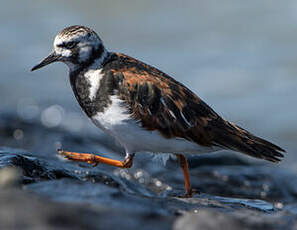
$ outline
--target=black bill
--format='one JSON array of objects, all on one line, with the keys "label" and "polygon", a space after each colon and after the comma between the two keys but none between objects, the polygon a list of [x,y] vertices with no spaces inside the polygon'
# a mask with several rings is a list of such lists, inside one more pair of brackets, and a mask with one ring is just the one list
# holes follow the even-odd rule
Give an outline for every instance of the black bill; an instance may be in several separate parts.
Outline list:
[{"label": "black bill", "polygon": [[31,69],[31,71],[33,71],[41,68],[47,65],[60,60],[60,56],[58,55],[54,52],[53,52],[38,64]]}]

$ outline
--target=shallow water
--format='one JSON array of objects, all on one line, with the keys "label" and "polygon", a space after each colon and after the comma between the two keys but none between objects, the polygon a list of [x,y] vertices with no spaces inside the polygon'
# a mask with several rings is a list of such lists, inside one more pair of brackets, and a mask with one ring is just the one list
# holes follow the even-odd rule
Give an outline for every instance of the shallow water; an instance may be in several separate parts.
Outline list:
[{"label": "shallow water", "polygon": [[[240,2],[233,0],[223,1],[197,1],[191,0],[184,3],[177,1],[124,1],[70,1],[15,1],[3,2],[0,11],[0,96],[1,100],[0,117],[0,125],[8,134],[1,134],[1,145],[23,148],[37,155],[41,159],[52,162],[55,167],[61,167],[79,180],[69,179],[43,181],[26,185],[28,190],[47,195],[54,194],[53,199],[72,202],[77,201],[102,203],[116,200],[115,205],[131,204],[127,207],[144,209],[151,199],[143,199],[141,205],[136,205],[140,196],[156,199],[169,197],[172,192],[182,193],[183,189],[182,175],[175,166],[164,169],[163,165],[147,164],[151,156],[137,156],[134,171],[118,171],[105,166],[90,169],[84,165],[61,162],[57,161],[55,148],[64,147],[72,150],[105,153],[108,157],[122,158],[121,148],[95,128],[81,111],[71,91],[67,76],[67,68],[61,64],[56,64],[33,73],[28,70],[50,52],[54,35],[65,26],[76,24],[88,25],[100,34],[107,48],[128,54],[155,66],[179,80],[200,96],[220,114],[253,132],[278,144],[289,152],[282,163],[266,170],[258,169],[256,176],[266,175],[279,168],[289,168],[292,172],[297,172],[297,118],[296,100],[297,96],[297,27],[297,2],[290,0],[284,4],[279,1],[252,1]],[[236,178],[236,168],[207,169],[203,172],[203,167],[197,171],[193,170],[192,175],[197,176],[193,183],[198,187],[207,188],[211,195],[204,194],[206,200],[217,200],[220,204],[225,203],[231,207],[234,203],[267,212],[275,210],[274,198],[278,197],[281,201],[292,202],[283,209],[296,214],[295,195],[280,190],[275,194],[272,189],[261,188],[263,181],[255,181],[255,191],[241,181]],[[101,177],[103,172],[107,172],[109,177],[115,176],[115,186],[122,186],[125,192],[120,194],[110,186],[97,184],[96,180]],[[292,180],[284,180],[277,177],[272,185],[267,182],[269,186],[280,188],[279,181],[291,188],[287,191],[297,191]],[[169,211],[162,208],[161,199],[152,204],[157,210]],[[241,176],[248,179],[255,168],[248,168]],[[235,191],[227,187],[229,183],[242,186]],[[237,198],[216,196],[221,194],[228,196],[232,194]],[[209,176],[219,177],[221,180],[211,180]],[[84,176],[89,183],[81,185]],[[260,163],[249,158],[243,158],[254,163]],[[183,209],[186,205],[180,204],[177,209]],[[98,191],[107,196],[103,197],[98,196]],[[219,194],[217,187],[222,189]],[[86,171],[92,175],[86,176]]]}]

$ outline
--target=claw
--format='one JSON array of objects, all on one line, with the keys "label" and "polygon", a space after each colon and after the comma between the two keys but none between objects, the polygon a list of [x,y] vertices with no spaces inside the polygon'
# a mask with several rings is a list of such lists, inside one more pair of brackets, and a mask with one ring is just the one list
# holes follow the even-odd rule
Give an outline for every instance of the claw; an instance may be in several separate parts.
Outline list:
[{"label": "claw", "polygon": [[118,167],[123,168],[129,168],[132,166],[133,162],[133,157],[132,155],[128,157],[123,161],[120,161],[107,158],[99,156],[94,154],[86,153],[82,153],[70,152],[59,149],[58,150],[57,149],[58,153],[59,154],[63,156],[67,159],[75,161],[86,162],[90,164],[92,164],[93,167],[97,166],[100,163],[102,163]]}]

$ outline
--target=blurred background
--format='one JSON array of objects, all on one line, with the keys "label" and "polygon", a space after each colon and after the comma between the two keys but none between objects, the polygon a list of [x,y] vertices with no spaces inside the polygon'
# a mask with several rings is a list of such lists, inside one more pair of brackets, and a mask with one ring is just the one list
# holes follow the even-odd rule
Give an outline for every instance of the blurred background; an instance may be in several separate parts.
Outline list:
[{"label": "blurred background", "polygon": [[[0,114],[14,114],[21,119],[30,123],[39,122],[47,129],[60,128],[83,139],[92,136],[100,138],[100,131],[94,127],[82,112],[73,95],[68,79],[68,70],[66,65],[60,64],[51,65],[32,74],[29,70],[50,52],[55,35],[66,26],[78,24],[93,28],[100,36],[109,50],[121,52],[137,58],[162,70],[186,85],[217,111],[221,115],[254,133],[271,141],[286,149],[288,153],[280,166],[287,167],[297,171],[297,105],[297,1],[289,0],[284,3],[280,1],[238,1],[234,0],[220,1],[199,1],[195,0],[181,1],[174,0],[168,1],[134,1],[130,0],[102,1],[95,0],[81,1],[77,0],[19,1],[13,0],[0,3],[0,95],[1,101]],[[31,148],[28,132],[16,126],[11,132],[12,141],[0,141],[1,145],[5,145],[37,151]],[[49,141],[49,146],[39,146],[39,152],[53,153],[56,148],[63,145],[63,141],[57,137]]]}]

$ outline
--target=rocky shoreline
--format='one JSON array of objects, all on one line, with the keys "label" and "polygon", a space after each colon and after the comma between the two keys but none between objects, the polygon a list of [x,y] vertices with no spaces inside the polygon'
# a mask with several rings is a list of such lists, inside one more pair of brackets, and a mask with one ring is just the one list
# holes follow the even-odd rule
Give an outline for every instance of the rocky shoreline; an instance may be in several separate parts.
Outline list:
[{"label": "rocky shoreline", "polygon": [[[75,135],[61,129],[46,129],[37,122],[27,122],[12,116],[0,116],[0,144],[18,147],[18,143],[12,136],[15,129],[20,129],[27,135],[23,138],[31,141],[26,147],[27,151],[11,147],[0,147],[0,154],[0,229],[7,229],[152,229],[218,229],[219,225],[227,229],[297,229],[297,176],[283,168],[260,162],[252,163],[229,153],[209,155],[189,158],[193,187],[202,192],[189,199],[179,197],[183,192],[183,178],[175,160],[171,158],[165,167],[152,161],[149,156],[141,156],[137,157],[135,166],[130,170],[116,169],[101,165],[94,168],[86,164],[79,164],[62,160],[56,157],[53,144],[58,140],[77,150],[101,148],[101,142],[94,137],[80,139]],[[102,145],[102,151],[108,149],[113,152],[119,148],[110,141],[103,140],[107,145]]]}]

